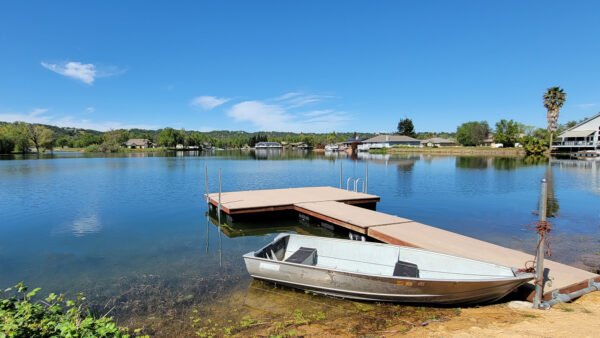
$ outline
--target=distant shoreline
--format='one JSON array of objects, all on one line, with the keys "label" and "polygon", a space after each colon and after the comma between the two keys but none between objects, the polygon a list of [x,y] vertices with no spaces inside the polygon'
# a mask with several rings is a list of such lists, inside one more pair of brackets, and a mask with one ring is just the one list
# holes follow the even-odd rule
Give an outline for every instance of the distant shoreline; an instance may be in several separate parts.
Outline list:
[{"label": "distant shoreline", "polygon": [[370,153],[389,154],[416,153],[423,153],[445,155],[483,155],[506,156],[514,156],[523,157],[527,155],[523,148],[502,148],[480,147],[462,147],[458,146],[456,147],[441,147],[437,148],[417,147],[397,147],[387,148],[380,150],[371,150]]}]

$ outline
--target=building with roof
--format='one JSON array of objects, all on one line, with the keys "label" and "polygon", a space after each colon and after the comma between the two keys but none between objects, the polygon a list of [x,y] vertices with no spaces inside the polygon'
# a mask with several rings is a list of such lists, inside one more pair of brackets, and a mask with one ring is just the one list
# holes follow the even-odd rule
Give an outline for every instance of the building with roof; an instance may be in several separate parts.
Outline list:
[{"label": "building with roof", "polygon": [[552,148],[570,152],[574,151],[585,150],[600,149],[600,112],[594,116],[579,123],[558,135],[556,142],[553,142]]},{"label": "building with roof", "polygon": [[430,138],[425,140],[419,141],[421,142],[421,146],[428,147],[439,147],[452,146],[456,146],[456,142],[454,141],[455,140],[436,137],[432,138]]},{"label": "building with roof", "polygon": [[282,145],[276,142],[257,142],[255,146],[256,149],[281,149],[282,147]]},{"label": "building with roof", "polygon": [[151,141],[147,139],[130,139],[125,143],[125,147],[129,148],[130,149],[141,149],[152,148],[152,146],[153,146]]},{"label": "building with roof", "polygon": [[406,136],[402,135],[378,135],[376,136],[362,141],[362,144],[358,145],[357,149],[360,151],[367,151],[371,149],[376,149],[389,148],[393,146],[409,146],[420,147],[420,141],[411,137]]}]

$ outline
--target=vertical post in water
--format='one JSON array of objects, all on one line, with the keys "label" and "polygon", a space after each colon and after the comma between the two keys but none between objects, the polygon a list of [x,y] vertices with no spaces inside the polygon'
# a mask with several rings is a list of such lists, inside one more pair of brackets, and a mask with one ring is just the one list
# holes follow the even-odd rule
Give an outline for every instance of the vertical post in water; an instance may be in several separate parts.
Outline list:
[{"label": "vertical post in water", "polygon": [[339,188],[342,189],[342,162],[340,159],[340,175],[339,184]]},{"label": "vertical post in water", "polygon": [[368,193],[368,162],[366,162],[366,170],[365,181],[365,185],[364,192],[367,193]]},{"label": "vertical post in water", "polygon": [[220,220],[221,216],[221,168],[219,168],[219,182],[218,199],[218,217],[219,227],[221,224]]},{"label": "vertical post in water", "polygon": [[[538,245],[536,255],[536,276],[535,293],[533,301],[533,309],[539,309],[540,307],[542,296],[544,281],[544,267],[545,243],[545,230],[538,232]],[[545,177],[541,181],[541,188],[538,215],[539,222],[542,223],[546,221],[547,205],[547,181]]]},{"label": "vertical post in water", "polygon": [[208,180],[207,167],[206,163],[204,167],[205,169],[205,179],[206,191],[206,195],[207,207],[210,206],[210,199],[209,195]]}]

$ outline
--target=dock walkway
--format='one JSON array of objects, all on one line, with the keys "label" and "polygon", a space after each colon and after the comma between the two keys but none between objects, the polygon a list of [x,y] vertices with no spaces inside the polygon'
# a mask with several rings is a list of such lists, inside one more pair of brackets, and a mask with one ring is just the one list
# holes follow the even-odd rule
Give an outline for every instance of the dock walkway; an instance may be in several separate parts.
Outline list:
[{"label": "dock walkway", "polygon": [[[282,210],[293,210],[374,238],[387,243],[421,248],[442,253],[450,254],[512,267],[523,267],[526,262],[534,259],[533,255],[525,253],[427,225],[408,219],[352,205],[351,204],[373,206],[381,199],[377,196],[329,187],[312,187],[310,188],[298,188],[229,192],[221,194],[221,207],[224,212],[231,215],[238,214]],[[549,300],[552,291],[557,290],[562,293],[569,293],[587,286],[587,281],[593,278],[600,283],[600,276],[580,269],[546,259],[544,264],[551,282],[546,284],[544,298]],[[211,204],[218,206],[218,194],[209,194]]]}]

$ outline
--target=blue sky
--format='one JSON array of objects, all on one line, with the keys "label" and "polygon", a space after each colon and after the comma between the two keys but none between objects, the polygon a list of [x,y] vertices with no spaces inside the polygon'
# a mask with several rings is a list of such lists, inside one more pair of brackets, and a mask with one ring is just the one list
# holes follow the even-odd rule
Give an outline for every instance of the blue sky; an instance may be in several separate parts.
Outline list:
[{"label": "blue sky", "polygon": [[547,87],[560,85],[568,94],[559,122],[583,118],[600,111],[600,1],[468,1],[189,1],[42,1],[4,1],[0,3],[0,122],[17,120],[105,130],[124,127],[161,128],[167,126],[204,131],[218,129],[255,131],[264,130],[320,132],[339,131],[377,132],[394,130],[399,118],[412,118],[417,131],[454,131],[461,122],[484,119],[493,124],[503,117],[544,128],[546,115],[540,97]]}]

